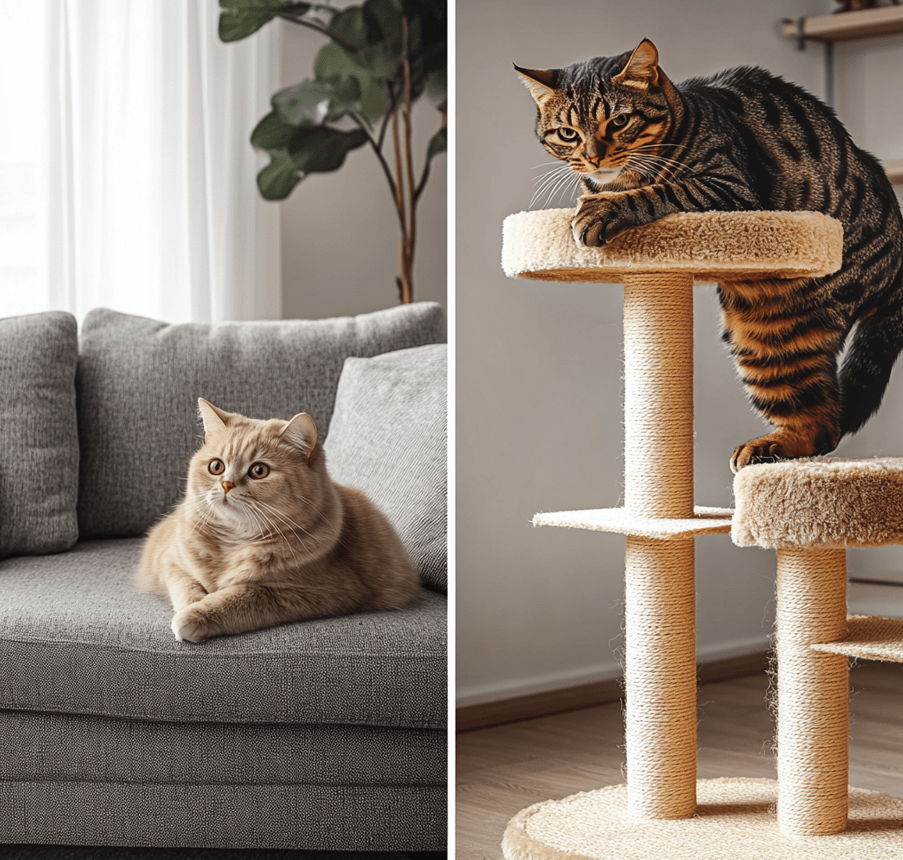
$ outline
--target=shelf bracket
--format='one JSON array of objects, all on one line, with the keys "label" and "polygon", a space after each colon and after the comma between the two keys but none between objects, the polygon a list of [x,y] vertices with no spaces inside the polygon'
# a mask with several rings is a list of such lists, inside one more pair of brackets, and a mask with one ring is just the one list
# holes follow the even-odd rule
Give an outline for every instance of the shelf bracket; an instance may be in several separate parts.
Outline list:
[{"label": "shelf bracket", "polygon": [[802,51],[806,49],[807,45],[807,38],[805,32],[805,15],[796,19],[786,18],[782,19],[782,23],[795,25],[796,29],[796,33],[795,37],[797,46],[797,50]]},{"label": "shelf bracket", "polygon": [[[825,102],[833,108],[835,95],[834,66],[834,46],[832,41],[824,39],[825,59]],[[805,32],[806,17],[802,16],[795,19],[783,18],[781,23],[795,26],[796,31],[794,37],[798,51],[806,50],[809,39]]]}]

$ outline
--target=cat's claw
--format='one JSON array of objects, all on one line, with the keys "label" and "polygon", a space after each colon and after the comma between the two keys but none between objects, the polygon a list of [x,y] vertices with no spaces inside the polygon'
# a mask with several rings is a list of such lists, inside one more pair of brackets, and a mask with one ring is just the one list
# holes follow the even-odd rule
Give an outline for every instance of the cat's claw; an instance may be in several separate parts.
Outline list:
[{"label": "cat's claw", "polygon": [[743,466],[767,462],[775,462],[784,458],[778,453],[780,446],[773,443],[767,446],[757,446],[754,440],[736,448],[732,456],[730,464],[731,470],[735,475]]},{"label": "cat's claw", "polygon": [[628,220],[615,193],[605,193],[581,198],[575,217],[571,224],[573,236],[577,243],[589,247],[601,247],[622,231],[635,224]]}]

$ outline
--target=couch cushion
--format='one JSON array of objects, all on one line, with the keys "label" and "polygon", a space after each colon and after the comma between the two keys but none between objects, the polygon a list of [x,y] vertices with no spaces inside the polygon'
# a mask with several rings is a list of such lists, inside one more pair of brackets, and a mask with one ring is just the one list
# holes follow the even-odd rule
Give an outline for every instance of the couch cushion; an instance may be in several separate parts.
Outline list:
[{"label": "couch cushion", "polygon": [[426,584],[438,590],[447,591],[447,346],[429,345],[365,359],[350,358],[345,361],[325,447],[329,471],[335,481],[363,489],[394,525]]},{"label": "couch cushion", "polygon": [[81,451],[78,520],[81,538],[141,535],[179,500],[188,462],[201,441],[196,400],[202,396],[221,408],[257,418],[289,418],[301,410],[310,413],[325,435],[345,357],[367,356],[444,340],[444,320],[440,306],[424,302],[353,317],[318,320],[173,325],[105,310],[89,312],[82,327],[77,377],[78,428]]},{"label": "couch cushion", "polygon": [[0,708],[185,722],[322,723],[442,729],[446,721],[446,599],[428,590],[417,604],[405,611],[370,613],[292,624],[241,635],[215,638],[199,645],[176,641],[170,629],[172,612],[165,600],[136,591],[134,580],[143,541],[135,538],[77,543],[68,553],[41,557],[23,556],[0,561]]},{"label": "couch cushion", "polygon": [[196,848],[180,855],[191,858],[219,856],[202,849],[267,849],[251,855],[277,859],[277,849],[301,849],[315,854],[287,854],[285,859],[332,860],[339,851],[353,852],[347,860],[400,860],[405,854],[381,855],[375,851],[437,851],[445,849],[447,829],[447,787],[434,785],[339,786],[267,784],[208,784],[114,783],[95,781],[0,781],[0,839],[8,844],[4,856],[22,857],[15,844],[35,845],[32,856],[155,857],[149,848],[88,849],[85,853],[68,847],[46,849],[43,844],[101,846],[159,846],[164,857],[180,856],[174,848]]},{"label": "couch cushion", "polygon": [[0,780],[98,781],[112,783],[214,784],[355,785],[445,785],[447,778],[447,735],[444,730],[335,725],[201,723],[125,720],[87,715],[0,710],[0,736],[3,740],[3,754],[0,758]]},{"label": "couch cushion", "polygon": [[77,324],[73,316],[63,311],[0,319],[0,557],[14,554],[55,552],[70,548],[78,538],[76,507],[78,489],[79,451],[76,427],[75,379],[77,356]]}]

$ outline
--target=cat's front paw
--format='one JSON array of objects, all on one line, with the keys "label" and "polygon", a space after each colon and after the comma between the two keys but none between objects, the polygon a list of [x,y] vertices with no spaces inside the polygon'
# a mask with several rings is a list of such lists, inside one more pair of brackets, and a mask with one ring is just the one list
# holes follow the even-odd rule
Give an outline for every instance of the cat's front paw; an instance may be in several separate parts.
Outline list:
[{"label": "cat's front paw", "polygon": [[782,460],[814,456],[828,453],[836,447],[838,439],[826,432],[820,433],[813,439],[783,430],[778,430],[772,433],[747,442],[735,449],[731,459],[731,470],[736,473],[745,466],[757,463],[775,462]]},{"label": "cat's front paw", "polygon": [[577,243],[590,247],[601,247],[619,233],[631,226],[635,226],[634,222],[629,220],[629,211],[621,199],[626,195],[615,193],[606,193],[602,195],[587,196],[580,199],[576,215],[571,224],[574,238]]},{"label": "cat's front paw", "polygon": [[200,611],[189,605],[175,614],[172,620],[171,628],[177,640],[198,643],[203,641],[213,635],[207,622]]}]

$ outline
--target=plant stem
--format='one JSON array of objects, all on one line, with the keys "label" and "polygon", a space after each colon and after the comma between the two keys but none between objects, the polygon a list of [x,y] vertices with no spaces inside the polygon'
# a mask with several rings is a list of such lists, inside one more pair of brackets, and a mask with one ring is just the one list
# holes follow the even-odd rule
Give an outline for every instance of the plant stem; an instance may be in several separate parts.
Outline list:
[{"label": "plant stem", "polygon": [[[411,108],[411,84],[409,50],[409,33],[407,16],[402,16],[403,49],[403,67],[404,81],[402,115],[404,126],[404,162],[406,183],[399,182],[399,187],[406,190],[407,229],[401,239],[401,264],[400,283],[402,304],[413,302],[413,267],[416,236],[416,199],[413,168]],[[396,168],[401,181],[402,161],[398,138],[398,122],[395,118],[393,128],[396,145]]]},{"label": "plant stem", "polygon": [[350,115],[355,122],[365,133],[372,148],[382,167],[390,187],[393,198],[397,198],[396,185],[389,166],[382,153],[382,144],[381,139],[378,143],[374,138],[370,130],[356,113],[351,112]]}]

